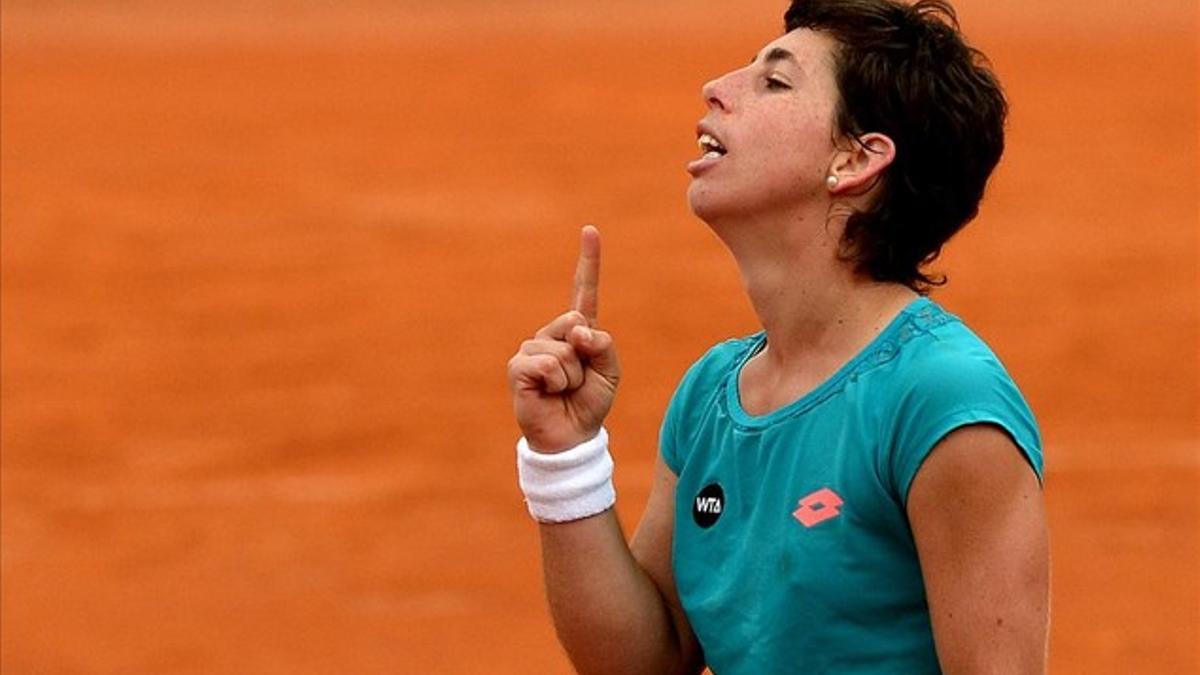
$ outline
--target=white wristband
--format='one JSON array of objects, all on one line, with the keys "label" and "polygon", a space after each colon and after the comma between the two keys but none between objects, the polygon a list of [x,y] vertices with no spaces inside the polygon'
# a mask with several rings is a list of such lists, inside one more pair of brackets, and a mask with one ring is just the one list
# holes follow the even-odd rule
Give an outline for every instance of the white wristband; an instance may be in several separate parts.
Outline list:
[{"label": "white wristband", "polygon": [[525,495],[529,512],[538,522],[557,523],[579,520],[605,511],[615,503],[615,491],[612,481],[613,461],[608,449],[608,435],[603,426],[595,437],[563,452],[555,453],[542,453],[532,450],[524,436],[517,443],[517,461],[520,486]]}]

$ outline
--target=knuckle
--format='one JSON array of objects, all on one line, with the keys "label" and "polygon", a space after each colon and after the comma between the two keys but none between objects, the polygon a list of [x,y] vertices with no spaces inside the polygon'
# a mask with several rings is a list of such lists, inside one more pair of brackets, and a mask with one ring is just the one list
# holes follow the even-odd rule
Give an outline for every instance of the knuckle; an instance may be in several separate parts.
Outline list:
[{"label": "knuckle", "polygon": [[556,372],[559,368],[556,360],[552,358],[538,358],[536,362],[536,371],[545,376],[549,376]]},{"label": "knuckle", "polygon": [[511,381],[521,380],[536,372],[536,367],[530,363],[527,359],[516,359],[509,364],[508,376]]},{"label": "knuckle", "polygon": [[576,358],[574,349],[569,343],[562,341],[556,341],[551,348],[554,355],[559,359],[563,361],[570,361]]}]

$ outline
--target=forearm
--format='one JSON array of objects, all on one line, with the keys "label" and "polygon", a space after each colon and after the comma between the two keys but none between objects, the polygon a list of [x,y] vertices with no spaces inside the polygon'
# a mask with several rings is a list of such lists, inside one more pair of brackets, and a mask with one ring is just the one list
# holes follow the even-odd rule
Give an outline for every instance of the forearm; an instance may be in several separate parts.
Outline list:
[{"label": "forearm", "polygon": [[650,577],[636,561],[622,533],[614,509],[592,517],[568,523],[539,525],[548,600],[560,641],[580,674],[685,673],[684,658],[667,604]]},{"label": "forearm", "polygon": [[548,599],[559,637],[579,673],[682,673],[701,657],[676,599],[669,605],[663,593],[674,594],[670,568],[672,507],[671,482],[656,481],[642,526],[654,535],[641,538],[636,559],[612,510],[611,462],[602,425],[612,405],[621,372],[612,336],[596,326],[600,244],[598,231],[589,226],[582,229],[573,296],[573,309],[550,322],[524,343],[508,363],[508,380],[514,396],[514,412],[525,438],[518,445],[518,467],[521,485],[532,515],[539,521]]}]

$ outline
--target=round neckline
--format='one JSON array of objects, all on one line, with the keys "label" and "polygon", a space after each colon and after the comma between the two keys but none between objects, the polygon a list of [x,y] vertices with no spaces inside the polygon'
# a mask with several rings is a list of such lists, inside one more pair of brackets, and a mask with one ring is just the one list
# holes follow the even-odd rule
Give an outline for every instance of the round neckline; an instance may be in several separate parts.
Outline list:
[{"label": "round neckline", "polygon": [[742,408],[740,390],[740,374],[748,361],[763,350],[768,342],[765,329],[750,337],[752,341],[750,347],[731,369],[726,386],[727,409],[730,416],[738,426],[756,429],[766,427],[780,419],[804,412],[837,391],[842,382],[863,364],[876,355],[886,355],[886,360],[890,359],[896,351],[894,335],[909,318],[932,303],[928,297],[919,295],[897,313],[882,331],[856,354],[819,385],[797,399],[763,415],[753,415]]}]

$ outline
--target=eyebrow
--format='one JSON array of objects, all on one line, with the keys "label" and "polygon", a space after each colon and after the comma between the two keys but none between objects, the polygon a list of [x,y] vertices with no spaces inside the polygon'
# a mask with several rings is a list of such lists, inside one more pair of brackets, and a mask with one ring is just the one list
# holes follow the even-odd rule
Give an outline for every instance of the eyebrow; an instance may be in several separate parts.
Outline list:
[{"label": "eyebrow", "polygon": [[[798,65],[798,61],[793,53],[780,47],[773,47],[763,58],[764,63],[770,63],[785,60],[789,60]],[[749,62],[754,63],[758,58],[757,53]]]}]

